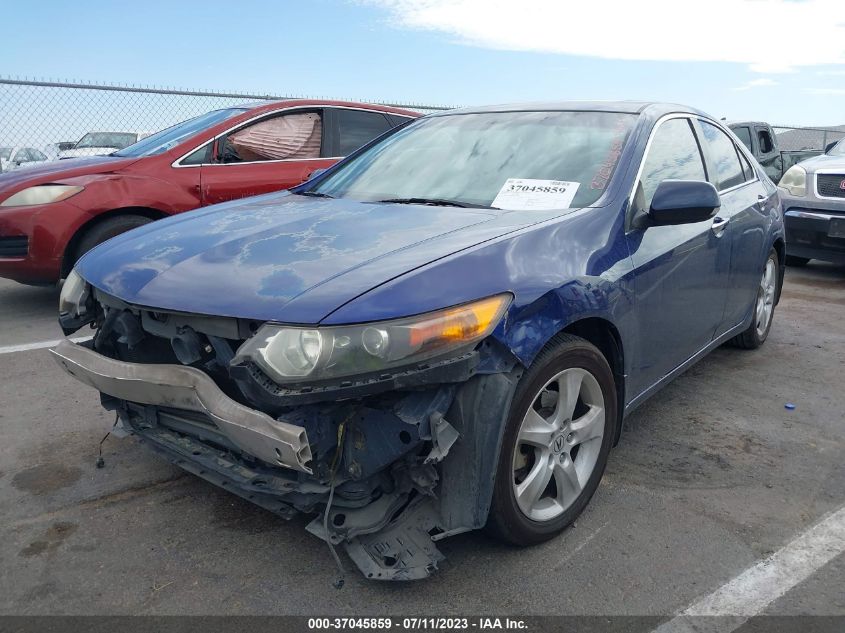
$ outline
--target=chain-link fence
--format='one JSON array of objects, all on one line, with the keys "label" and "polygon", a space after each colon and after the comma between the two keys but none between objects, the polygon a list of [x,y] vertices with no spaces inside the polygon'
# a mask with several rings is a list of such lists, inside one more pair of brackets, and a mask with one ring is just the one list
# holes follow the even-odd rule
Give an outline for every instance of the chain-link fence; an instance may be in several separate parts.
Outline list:
[{"label": "chain-link fence", "polygon": [[[128,145],[141,135],[153,132],[208,111],[240,104],[282,99],[298,98],[290,95],[265,95],[82,83],[25,80],[0,77],[0,158],[16,149],[31,148],[33,157],[43,160],[57,158],[60,151],[67,150],[90,132],[110,133],[109,142]],[[781,150],[822,150],[830,143],[845,138],[845,125],[830,128],[783,126],[773,126]],[[410,103],[389,103],[381,101],[370,101],[425,112],[448,109],[453,106]],[[355,98],[342,98],[335,95],[331,98],[352,101],[362,101]],[[89,141],[102,142],[102,138]]]},{"label": "chain-link fence", "polygon": [[[208,111],[248,103],[302,97],[229,93],[208,91],[191,91],[172,89],[0,78],[0,158],[6,153],[27,149],[22,155],[32,154],[39,160],[58,158],[58,152],[67,150],[90,133],[111,133],[107,136],[91,137],[89,143],[131,144],[138,136],[154,132]],[[449,108],[440,105],[370,101],[426,113]],[[359,99],[331,96],[334,100],[363,101]]]},{"label": "chain-link fence", "polygon": [[830,143],[838,141],[845,137],[845,125],[830,127],[830,128],[785,126],[773,125],[773,129],[777,137],[779,149],[786,151],[813,150],[824,150]]}]

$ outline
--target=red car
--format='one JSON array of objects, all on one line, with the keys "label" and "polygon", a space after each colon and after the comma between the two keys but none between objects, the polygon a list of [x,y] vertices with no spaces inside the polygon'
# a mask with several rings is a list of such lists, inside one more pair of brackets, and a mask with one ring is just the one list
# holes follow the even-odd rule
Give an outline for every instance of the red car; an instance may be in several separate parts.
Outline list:
[{"label": "red car", "polygon": [[223,201],[285,189],[301,183],[316,170],[327,167],[385,131],[421,115],[416,112],[374,105],[331,101],[291,100],[254,106],[234,107],[212,111],[157,133],[110,155],[56,162],[0,175],[0,276],[30,284],[50,284],[66,276],[80,256],[94,246],[122,232],[163,217]]}]

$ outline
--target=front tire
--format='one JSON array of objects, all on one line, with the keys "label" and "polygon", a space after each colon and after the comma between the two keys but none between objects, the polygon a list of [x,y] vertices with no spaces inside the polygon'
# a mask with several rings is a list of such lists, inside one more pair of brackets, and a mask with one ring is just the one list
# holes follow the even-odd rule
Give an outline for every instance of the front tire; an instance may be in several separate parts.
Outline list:
[{"label": "front tire", "polygon": [[772,249],[769,254],[764,267],[755,303],[753,319],[748,329],[730,341],[736,346],[745,349],[755,349],[761,346],[766,340],[769,334],[773,320],[778,283],[778,270],[779,259],[776,251]]},{"label": "front tire", "polygon": [[503,437],[487,530],[496,538],[517,545],[533,545],[552,538],[569,525],[580,515],[594,493],[605,470],[617,423],[617,400],[613,373],[606,359],[594,345],[579,337],[563,334],[557,336],[536,359],[517,387]]},{"label": "front tire", "polygon": [[145,225],[153,220],[149,217],[131,214],[132,215],[120,215],[104,219],[87,230],[79,241],[74,254],[74,263],[86,253],[93,248],[103,242],[124,232]]}]

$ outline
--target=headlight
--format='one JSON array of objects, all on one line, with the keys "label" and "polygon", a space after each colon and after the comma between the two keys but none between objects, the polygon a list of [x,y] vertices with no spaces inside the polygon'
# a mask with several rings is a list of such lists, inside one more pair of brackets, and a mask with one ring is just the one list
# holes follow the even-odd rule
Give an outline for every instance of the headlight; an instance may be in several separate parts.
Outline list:
[{"label": "headlight", "polygon": [[68,315],[74,318],[85,315],[87,311],[86,304],[89,291],[89,287],[86,281],[73,269],[65,280],[61,290],[59,302],[59,313]]},{"label": "headlight", "polygon": [[0,205],[9,207],[20,206],[38,205],[52,203],[67,199],[83,191],[84,187],[80,186],[64,185],[52,185],[38,185],[19,191],[3,201]]},{"label": "headlight", "polygon": [[266,324],[238,350],[232,365],[247,360],[254,362],[275,381],[284,383],[330,379],[347,376],[374,373],[462,351],[489,335],[500,321],[511,300],[511,294],[503,294],[463,305],[413,317],[349,326],[306,328]]},{"label": "headlight", "polygon": [[807,173],[802,167],[795,165],[787,169],[777,186],[787,190],[792,196],[806,196],[806,185]]}]

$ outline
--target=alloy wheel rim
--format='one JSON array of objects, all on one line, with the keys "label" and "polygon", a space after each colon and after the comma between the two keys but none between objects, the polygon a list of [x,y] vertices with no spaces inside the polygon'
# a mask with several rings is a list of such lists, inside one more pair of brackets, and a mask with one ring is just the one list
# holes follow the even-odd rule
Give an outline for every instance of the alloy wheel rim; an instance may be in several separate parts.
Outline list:
[{"label": "alloy wheel rim", "polygon": [[512,487],[517,504],[524,516],[536,521],[547,521],[555,519],[565,512],[581,494],[597,464],[605,429],[605,411],[603,394],[596,378],[587,370],[580,368],[569,368],[555,375],[533,398],[518,431],[512,466]]},{"label": "alloy wheel rim", "polygon": [[766,265],[759,288],[755,313],[756,325],[756,330],[758,337],[762,338],[766,333],[771,320],[774,307],[774,302],[776,290],[776,267],[773,259],[768,259]]}]

